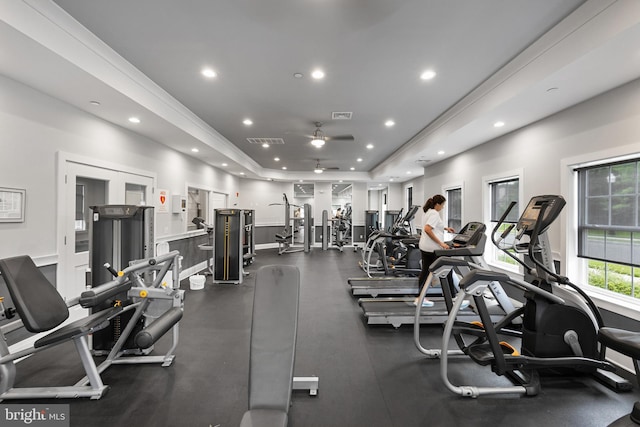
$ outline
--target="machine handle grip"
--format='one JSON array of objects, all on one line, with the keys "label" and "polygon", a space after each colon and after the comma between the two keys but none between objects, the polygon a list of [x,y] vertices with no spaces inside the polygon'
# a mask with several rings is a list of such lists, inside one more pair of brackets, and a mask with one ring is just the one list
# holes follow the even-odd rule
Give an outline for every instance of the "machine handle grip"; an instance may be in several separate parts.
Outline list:
[{"label": "machine handle grip", "polygon": [[117,272],[109,263],[105,263],[104,266],[114,277],[118,277],[118,273]]}]

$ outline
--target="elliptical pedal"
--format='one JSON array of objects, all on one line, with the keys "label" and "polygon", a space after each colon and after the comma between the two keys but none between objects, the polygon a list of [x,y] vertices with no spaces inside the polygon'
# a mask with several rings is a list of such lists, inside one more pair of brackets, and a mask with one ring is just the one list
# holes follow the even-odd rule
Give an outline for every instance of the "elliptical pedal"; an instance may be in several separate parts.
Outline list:
[{"label": "elliptical pedal", "polygon": [[598,368],[594,374],[595,378],[607,386],[616,391],[629,391],[633,389],[633,386],[631,382],[613,372],[607,371]]}]

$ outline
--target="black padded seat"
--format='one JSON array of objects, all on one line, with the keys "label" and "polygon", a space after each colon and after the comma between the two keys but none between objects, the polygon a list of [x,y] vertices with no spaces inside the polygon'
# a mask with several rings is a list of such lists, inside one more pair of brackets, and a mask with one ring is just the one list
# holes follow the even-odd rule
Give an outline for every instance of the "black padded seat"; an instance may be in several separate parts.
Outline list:
[{"label": "black padded seat", "polygon": [[69,316],[69,312],[65,302],[54,287],[37,267],[31,258],[25,255],[0,260],[0,269],[16,309],[27,330],[34,333],[49,331],[64,322]]},{"label": "black padded seat", "polygon": [[300,279],[300,273],[298,267],[283,265],[269,265],[259,268],[256,273],[250,345],[249,394],[249,409],[242,418],[241,427],[286,427],[292,391],[298,316]]},{"label": "black padded seat", "polygon": [[598,334],[598,339],[602,344],[611,349],[634,359],[640,359],[640,333],[609,327],[604,327],[599,329]]},{"label": "black padded seat", "polygon": [[288,417],[286,413],[280,410],[264,409],[253,409],[245,413],[241,421],[240,427],[286,427],[288,422]]},{"label": "black padded seat", "polygon": [[122,307],[114,307],[112,308],[103,310],[69,324],[41,338],[34,343],[34,347],[37,348],[67,340],[72,339],[78,336],[89,334],[104,328],[109,324],[110,320],[116,316],[122,311]]},{"label": "black padded seat", "polygon": [[291,234],[287,235],[277,234],[275,236],[278,240],[279,241],[286,241],[292,238],[292,236]]}]

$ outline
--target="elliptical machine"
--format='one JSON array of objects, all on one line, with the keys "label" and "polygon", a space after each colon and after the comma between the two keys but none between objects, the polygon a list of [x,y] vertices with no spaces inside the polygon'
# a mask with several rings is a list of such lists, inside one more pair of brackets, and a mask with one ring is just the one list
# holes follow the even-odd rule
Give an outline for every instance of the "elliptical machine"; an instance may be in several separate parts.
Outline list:
[{"label": "elliptical machine", "polygon": [[[613,365],[604,360],[604,356],[598,345],[598,332],[603,323],[597,307],[581,289],[555,272],[546,231],[559,215],[566,202],[561,196],[544,195],[532,198],[517,223],[510,225],[497,240],[495,234],[502,224],[501,220],[495,228],[492,238],[495,245],[522,266],[534,280],[530,283],[512,278],[505,274],[476,270],[472,271],[460,281],[461,292],[456,299],[444,330],[442,348],[448,348],[456,316],[465,298],[472,298],[481,318],[485,333],[465,349],[465,353],[478,364],[491,366],[492,371],[511,380],[515,386],[504,387],[455,386],[448,379],[448,357],[444,351],[441,360],[441,375],[446,386],[456,394],[471,397],[488,394],[513,394],[536,395],[540,390],[539,371],[558,371],[563,373],[584,372],[603,375],[611,385]],[[482,297],[489,284],[496,281],[505,286],[509,286],[524,291],[525,301],[523,316],[521,350],[500,339],[495,327],[491,322]],[[508,247],[499,245],[510,233],[515,226],[516,236]],[[621,378],[615,383],[618,390],[630,388],[630,384]],[[523,261],[513,253],[527,253],[527,262]],[[515,207],[515,201],[509,207],[507,212]]]}]

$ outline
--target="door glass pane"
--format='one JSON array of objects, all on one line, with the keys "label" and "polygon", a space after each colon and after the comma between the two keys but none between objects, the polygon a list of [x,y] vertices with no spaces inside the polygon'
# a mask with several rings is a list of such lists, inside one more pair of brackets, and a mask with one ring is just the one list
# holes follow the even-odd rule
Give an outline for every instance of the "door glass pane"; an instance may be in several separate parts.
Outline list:
[{"label": "door glass pane", "polygon": [[125,183],[125,204],[141,206],[146,205],[146,186],[137,184],[129,183]]},{"label": "door glass pane", "polygon": [[89,232],[88,228],[89,224],[91,212],[90,206],[106,204],[107,190],[108,182],[103,180],[87,178],[78,176],[76,180],[75,215],[74,221],[75,237],[75,252],[78,253],[88,251],[89,245]]}]

